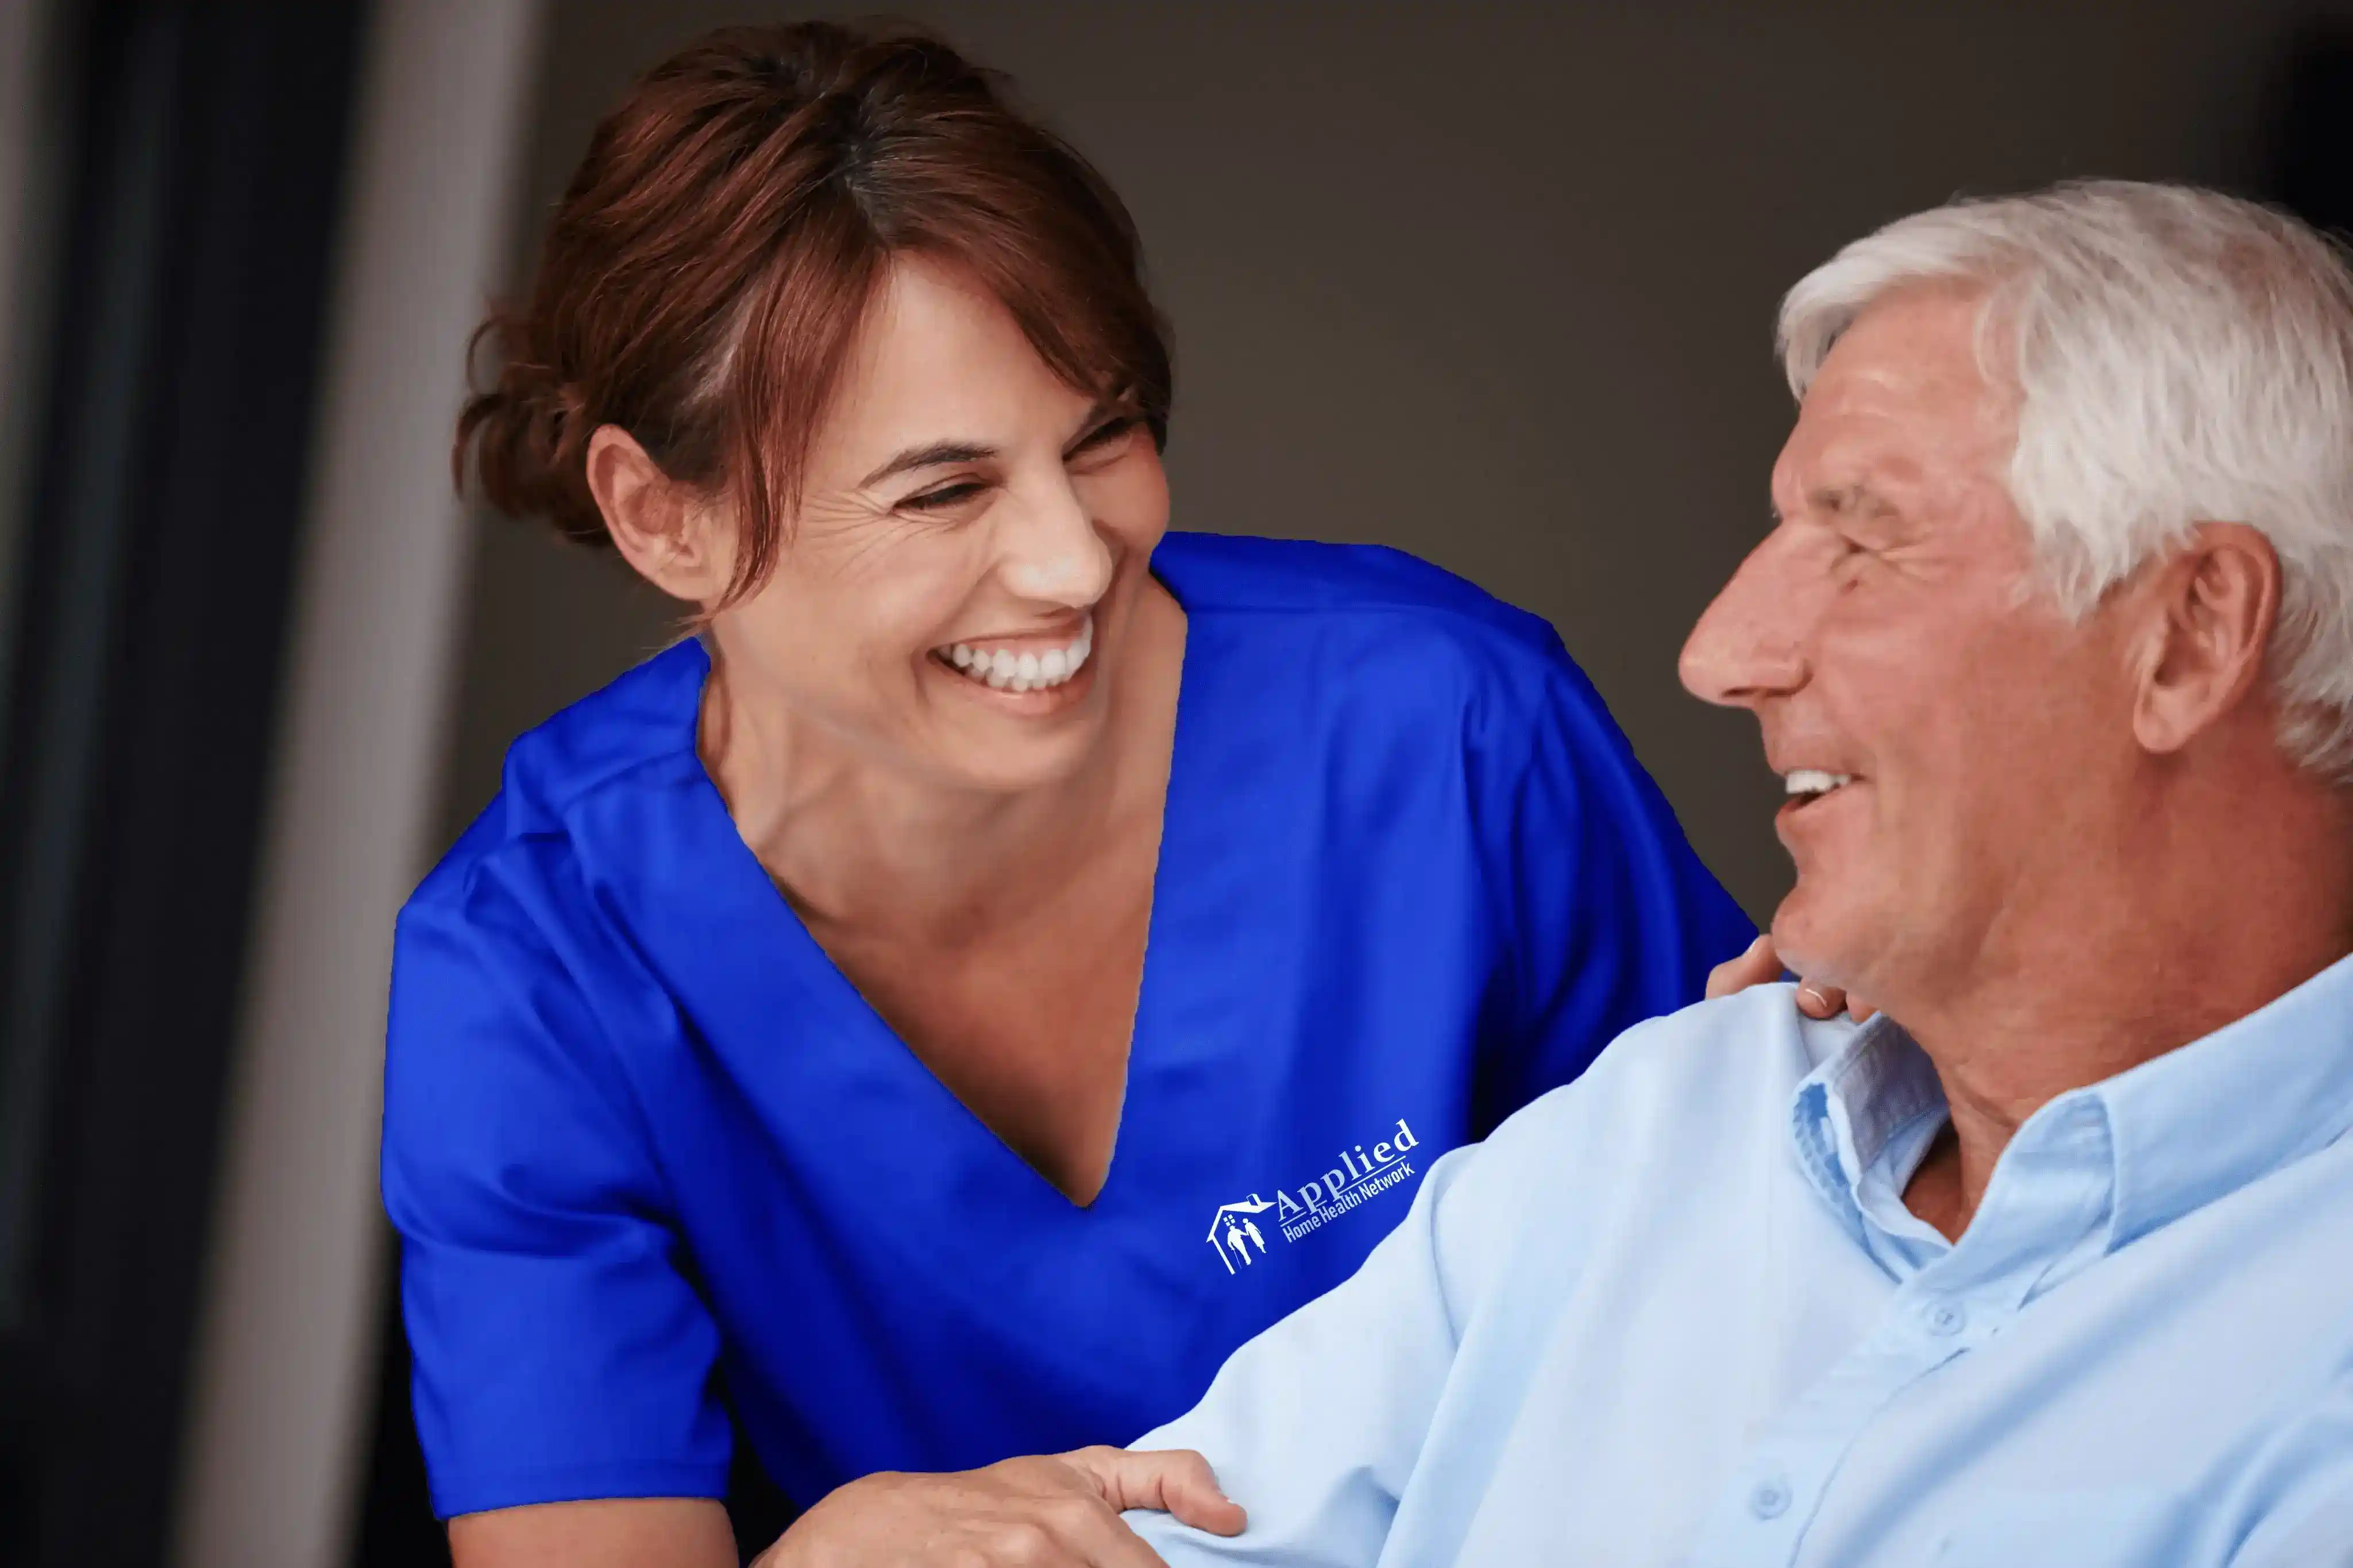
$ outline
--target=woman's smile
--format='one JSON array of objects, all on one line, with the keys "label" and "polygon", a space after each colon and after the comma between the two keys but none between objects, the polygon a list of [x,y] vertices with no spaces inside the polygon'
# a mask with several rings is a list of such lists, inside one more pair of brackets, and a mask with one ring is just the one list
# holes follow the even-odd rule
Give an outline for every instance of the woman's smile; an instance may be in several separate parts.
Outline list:
[{"label": "woman's smile", "polygon": [[1092,613],[1083,616],[1076,630],[1019,636],[979,637],[931,649],[928,661],[951,673],[956,684],[1028,712],[1052,710],[1075,701],[1091,682],[1094,622]]}]

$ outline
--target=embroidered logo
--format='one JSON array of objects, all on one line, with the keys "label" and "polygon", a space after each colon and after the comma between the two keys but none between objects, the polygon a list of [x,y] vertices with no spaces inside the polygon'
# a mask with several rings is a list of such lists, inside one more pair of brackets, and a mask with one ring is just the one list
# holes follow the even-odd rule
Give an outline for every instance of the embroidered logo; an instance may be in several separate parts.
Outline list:
[{"label": "embroidered logo", "polygon": [[1340,1165],[1291,1189],[1278,1189],[1271,1203],[1252,1191],[1246,1199],[1222,1205],[1215,1212],[1207,1238],[1229,1275],[1237,1274],[1268,1254],[1268,1241],[1258,1217],[1273,1211],[1272,1226],[1286,1242],[1295,1242],[1415,1175],[1409,1155],[1419,1142],[1401,1118],[1393,1139],[1376,1142],[1369,1155],[1361,1144],[1339,1153]]}]

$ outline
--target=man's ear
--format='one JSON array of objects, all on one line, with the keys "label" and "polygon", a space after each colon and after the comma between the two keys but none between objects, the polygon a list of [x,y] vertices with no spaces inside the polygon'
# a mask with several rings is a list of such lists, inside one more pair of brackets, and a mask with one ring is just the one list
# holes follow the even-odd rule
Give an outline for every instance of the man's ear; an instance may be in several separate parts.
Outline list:
[{"label": "man's ear", "polygon": [[637,440],[619,426],[607,424],[592,433],[586,455],[586,479],[617,551],[638,573],[667,595],[704,605],[719,598],[728,584],[733,559],[733,541],[727,530],[725,510],[692,488],[670,479]]},{"label": "man's ear", "polygon": [[2176,752],[2240,706],[2263,678],[2266,651],[2280,611],[2281,571],[2276,552],[2263,532],[2242,523],[2206,523],[2194,530],[2188,543],[2166,560],[2150,585],[2153,615],[2134,715],[2136,737],[2153,752]]}]

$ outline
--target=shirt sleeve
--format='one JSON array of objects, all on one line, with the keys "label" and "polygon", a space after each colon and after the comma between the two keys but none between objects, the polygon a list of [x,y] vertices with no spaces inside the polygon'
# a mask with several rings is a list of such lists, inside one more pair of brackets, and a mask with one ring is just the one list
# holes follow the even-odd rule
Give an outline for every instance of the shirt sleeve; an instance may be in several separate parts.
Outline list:
[{"label": "shirt sleeve", "polygon": [[385,1208],[401,1239],[401,1300],[414,1359],[413,1401],[437,1514],[444,1516],[549,1501],[650,1496],[723,1497],[733,1435],[716,1393],[717,1329],[683,1273],[661,1184],[598,1024],[549,946],[509,900],[470,889],[461,911],[413,905],[402,917],[396,949],[388,1040],[382,1177]]},{"label": "shirt sleeve", "polygon": [[1598,693],[1554,639],[1556,655],[1531,717],[1521,703],[1491,716],[1472,741],[1482,751],[1486,856],[1508,929],[1518,1024],[1486,1064],[1476,1131],[1483,1131],[1541,1094],[1577,1077],[1612,1039],[1637,1024],[1699,1001],[1712,966],[1738,953],[1755,938],[1755,927],[1693,851],[1664,796],[1641,766]]},{"label": "shirt sleeve", "polygon": [[[1346,1282],[1282,1320],[1233,1353],[1194,1410],[1132,1444],[1134,1450],[1192,1448],[1208,1459],[1223,1490],[1249,1514],[1243,1534],[1223,1539],[1185,1527],[1167,1515],[1138,1510],[1124,1517],[1171,1568],[1255,1563],[1270,1568],[1374,1568],[1391,1539],[1409,1482],[1431,1464],[1465,1466],[1460,1495],[1476,1496],[1478,1454],[1424,1454],[1464,1336],[1508,1269],[1523,1205],[1511,1200],[1529,1176],[1529,1155],[1572,1135],[1562,1128],[1571,1089],[1528,1111],[1485,1143],[1454,1150],[1431,1166],[1408,1215]],[[1419,1478],[1432,1495],[1455,1492],[1452,1476],[1425,1473]]]}]

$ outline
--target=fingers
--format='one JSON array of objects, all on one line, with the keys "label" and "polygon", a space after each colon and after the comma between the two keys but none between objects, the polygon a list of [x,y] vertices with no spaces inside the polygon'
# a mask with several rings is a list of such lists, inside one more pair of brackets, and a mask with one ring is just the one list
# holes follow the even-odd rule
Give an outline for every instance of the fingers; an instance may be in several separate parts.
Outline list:
[{"label": "fingers", "polygon": [[[1783,970],[1769,932],[1759,935],[1741,954],[1714,967],[1704,993],[1710,1001],[1756,985],[1778,982]],[[1795,1001],[1801,1014],[1818,1020],[1829,1020],[1843,1009],[1858,1023],[1870,1017],[1875,1010],[1868,1005],[1851,999],[1841,988],[1808,979],[1799,984]]]},{"label": "fingers", "polygon": [[1105,1501],[1115,1510],[1145,1509],[1170,1513],[1184,1524],[1223,1536],[1238,1535],[1247,1523],[1245,1511],[1223,1494],[1207,1460],[1191,1450],[1141,1452],[1092,1447],[1062,1457],[1094,1480]]},{"label": "fingers", "polygon": [[1847,1004],[1847,994],[1838,987],[1812,981],[1801,981],[1795,994],[1799,1011],[1811,1018],[1825,1020],[1835,1016]]},{"label": "fingers", "polygon": [[1704,993],[1706,998],[1712,1000],[1778,979],[1781,969],[1772,945],[1770,934],[1760,934],[1742,953],[1715,966],[1711,972]]}]

